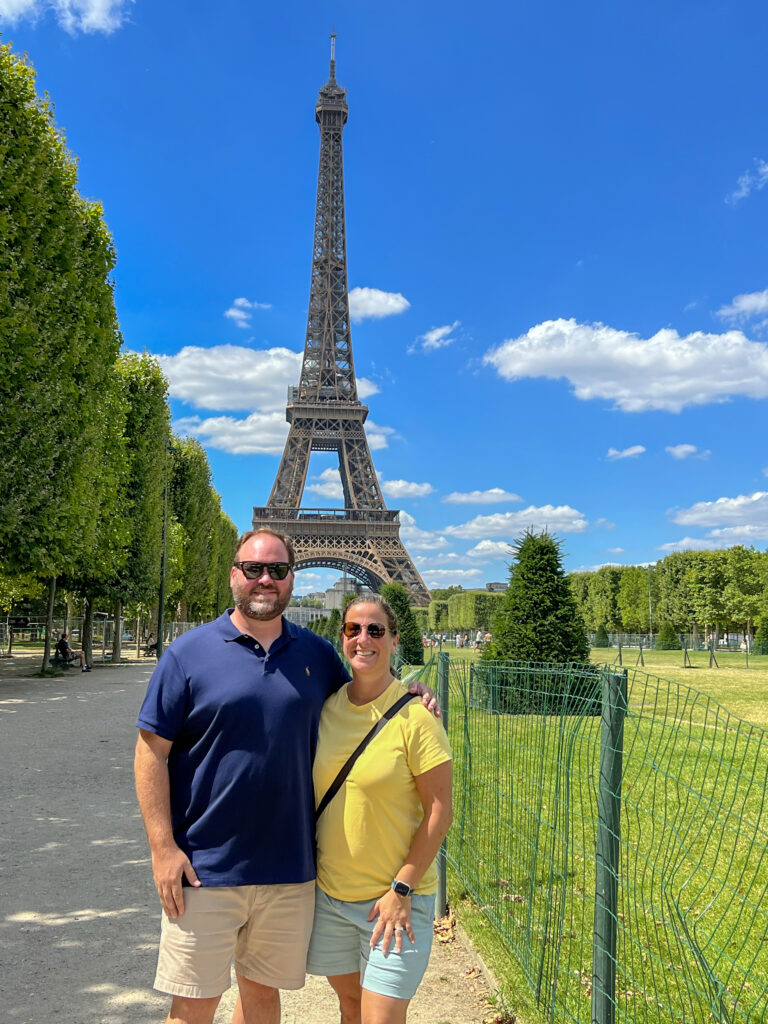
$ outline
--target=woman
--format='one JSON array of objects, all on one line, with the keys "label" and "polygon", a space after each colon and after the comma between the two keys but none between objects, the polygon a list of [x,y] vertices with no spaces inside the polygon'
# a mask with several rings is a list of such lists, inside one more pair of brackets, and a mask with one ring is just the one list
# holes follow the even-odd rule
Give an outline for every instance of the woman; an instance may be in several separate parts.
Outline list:
[{"label": "woman", "polygon": [[[431,949],[437,877],[434,860],[451,822],[451,753],[443,724],[415,700],[408,702],[387,722],[358,758],[344,784],[321,813],[317,822],[318,872],[315,918],[308,960],[308,972],[326,975],[339,997],[342,1024],[404,1024],[408,1005],[424,974]],[[318,805],[345,762],[374,724],[404,695],[403,687],[392,675],[390,663],[398,642],[397,620],[390,606],[376,594],[355,598],[346,608],[341,631],[342,648],[351,668],[352,681],[327,700],[322,713],[314,772],[315,798]]]}]

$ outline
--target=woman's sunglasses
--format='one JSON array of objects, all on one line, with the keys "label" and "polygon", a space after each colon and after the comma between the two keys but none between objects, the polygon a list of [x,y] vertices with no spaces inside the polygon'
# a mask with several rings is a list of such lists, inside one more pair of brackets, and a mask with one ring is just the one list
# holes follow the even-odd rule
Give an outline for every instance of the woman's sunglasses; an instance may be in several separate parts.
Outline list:
[{"label": "woman's sunglasses", "polygon": [[241,570],[244,576],[250,580],[255,580],[261,578],[265,571],[269,574],[270,578],[277,580],[284,580],[287,576],[291,569],[291,565],[286,562],[278,562],[266,563],[255,561],[234,561],[233,566]]},{"label": "woman's sunglasses", "polygon": [[358,623],[347,621],[342,625],[342,633],[347,638],[354,638],[359,636],[364,628],[369,637],[375,639],[380,639],[385,635],[387,627],[383,625],[376,623],[369,624],[365,626]]}]

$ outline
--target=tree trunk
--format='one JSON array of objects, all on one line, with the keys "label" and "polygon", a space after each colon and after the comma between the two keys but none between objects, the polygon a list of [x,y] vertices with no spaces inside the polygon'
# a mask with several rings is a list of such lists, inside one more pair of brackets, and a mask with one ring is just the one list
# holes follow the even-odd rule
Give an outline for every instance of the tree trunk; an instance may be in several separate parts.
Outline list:
[{"label": "tree trunk", "polygon": [[44,673],[48,667],[49,659],[51,655],[51,637],[53,630],[53,617],[56,589],[56,576],[51,576],[49,583],[49,588],[47,608],[43,659],[41,669]]},{"label": "tree trunk", "polygon": [[121,600],[115,600],[113,607],[114,630],[112,649],[112,664],[120,664],[122,653],[122,633],[123,629],[122,622],[122,615],[123,605]]},{"label": "tree trunk", "polygon": [[84,595],[84,613],[81,642],[81,645],[85,655],[85,661],[88,667],[92,667],[93,629],[93,604],[90,595]]},{"label": "tree trunk", "polygon": [[140,660],[141,648],[141,637],[142,619],[141,612],[137,611],[135,622],[136,661]]},{"label": "tree trunk", "polygon": [[[9,623],[8,628],[8,645],[7,656],[10,658],[12,655],[14,634],[13,629]],[[11,601],[11,605],[9,611],[9,615],[13,615],[13,606],[15,602]]]},{"label": "tree trunk", "polygon": [[66,594],[66,602],[64,628],[64,630],[69,636],[71,633],[71,629],[74,616],[74,599],[73,594],[70,592]]}]

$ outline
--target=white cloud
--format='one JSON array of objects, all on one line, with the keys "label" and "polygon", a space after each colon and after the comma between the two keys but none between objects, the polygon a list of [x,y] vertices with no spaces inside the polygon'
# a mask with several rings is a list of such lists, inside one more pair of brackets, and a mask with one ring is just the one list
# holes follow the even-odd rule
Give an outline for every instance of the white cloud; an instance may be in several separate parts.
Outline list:
[{"label": "white cloud", "polygon": [[306,485],[305,490],[325,498],[336,499],[343,500],[344,496],[339,469],[330,467],[324,470],[318,477],[313,478],[312,482]]},{"label": "white cloud", "polygon": [[303,354],[283,348],[260,350],[231,345],[208,347],[186,346],[173,356],[159,355],[157,359],[168,379],[171,396],[189,403],[198,408],[218,410],[249,410],[256,406],[262,411],[285,410],[287,387],[298,384]]},{"label": "white cloud", "polygon": [[593,525],[596,528],[611,529],[611,530],[616,528],[616,524],[610,520],[606,518],[601,517],[596,519]]},{"label": "white cloud", "polygon": [[768,182],[768,163],[764,160],[755,157],[754,163],[755,167],[753,171],[747,171],[737,179],[737,188],[726,197],[725,202],[732,205],[749,196],[752,192],[761,190]]},{"label": "white cloud", "polygon": [[672,552],[690,550],[709,550],[727,546],[726,544],[702,538],[696,538],[686,537],[678,541],[671,542],[658,546],[657,550],[667,552]]},{"label": "white cloud", "polygon": [[692,525],[702,527],[738,526],[768,526],[768,492],[758,492],[748,495],[740,495],[736,497],[722,497],[715,500],[698,502],[688,508],[675,508],[668,511],[672,521],[680,525]]},{"label": "white cloud", "polygon": [[363,400],[373,395],[378,394],[380,390],[377,384],[364,377],[356,377],[357,389],[359,399]]},{"label": "white cloud", "polygon": [[736,497],[723,497],[713,501],[701,501],[686,509],[671,509],[668,513],[673,522],[682,525],[709,528],[704,537],[697,538],[689,537],[663,545],[658,550],[673,551],[691,549],[710,549],[726,547],[736,544],[754,544],[768,540],[768,492],[758,492],[748,495],[740,495]]},{"label": "white cloud", "polygon": [[431,566],[451,566],[455,568],[459,568],[468,565],[465,557],[453,552],[442,552],[438,554],[432,553],[428,555],[415,555],[413,559],[414,563],[420,571]]},{"label": "white cloud", "polygon": [[541,530],[546,529],[554,533],[574,533],[583,532],[587,527],[587,522],[582,513],[568,506],[558,506],[546,505],[541,507],[530,506],[518,512],[498,513],[486,516],[480,515],[465,524],[446,527],[444,533],[454,536],[469,539],[505,536],[510,540],[517,534],[526,529]]},{"label": "white cloud", "polygon": [[270,309],[272,304],[252,301],[244,297],[239,297],[234,300],[232,306],[225,311],[224,316],[232,320],[236,326],[242,329],[246,329],[250,328],[252,315],[255,310],[266,309]]},{"label": "white cloud", "polygon": [[443,569],[425,570],[422,574],[424,581],[429,589],[451,585],[464,585],[470,588],[476,583],[476,577],[481,576],[481,570],[474,568],[469,569],[463,568]]},{"label": "white cloud", "polygon": [[477,490],[470,492],[452,492],[442,499],[443,503],[460,504],[472,504],[479,505],[518,502],[522,500],[518,495],[498,487],[494,487],[483,491]]},{"label": "white cloud", "polygon": [[408,352],[412,353],[420,349],[425,352],[434,351],[448,346],[458,340],[453,336],[453,332],[460,326],[460,321],[456,320],[452,324],[433,328],[417,338],[413,345],[409,347]]},{"label": "white cloud", "polygon": [[748,340],[741,331],[733,330],[720,334],[693,333],[682,337],[674,329],[663,329],[649,339],[600,324],[581,324],[573,319],[558,319],[540,323],[518,338],[508,340],[485,354],[484,362],[495,367],[498,373],[507,380],[526,378],[568,379],[577,398],[582,400],[603,399],[612,401],[615,407],[626,412],[640,412],[655,409],[677,412],[688,406],[723,402],[734,396],[768,398],[768,346]]},{"label": "white cloud", "polygon": [[567,571],[570,573],[593,573],[598,571],[603,568],[619,568],[623,567],[621,563],[613,562],[606,562],[592,565],[582,565]]},{"label": "white cloud", "polygon": [[750,524],[712,529],[707,533],[707,537],[725,542],[728,546],[736,544],[749,544],[768,540],[768,523],[766,524]]},{"label": "white cloud", "polygon": [[369,446],[371,450],[381,450],[387,448],[389,438],[395,436],[395,432],[394,428],[377,424],[369,418],[365,424],[365,430]]},{"label": "white cloud", "polygon": [[606,454],[606,459],[613,461],[629,458],[637,457],[645,452],[646,448],[641,445],[634,445],[622,450],[611,447]]},{"label": "white cloud", "polygon": [[381,480],[381,486],[383,491],[387,496],[398,500],[404,498],[417,498],[426,496],[434,492],[434,487],[429,483],[420,483],[410,482],[403,480]]},{"label": "white cloud", "polygon": [[623,554],[625,549],[621,547],[614,547],[606,549],[607,553],[616,554]]},{"label": "white cloud", "polygon": [[238,455],[267,454],[281,454],[287,437],[288,428],[283,412],[256,412],[243,419],[227,416],[203,418],[196,416],[181,418],[173,422],[172,427],[177,434],[195,437],[207,446]]},{"label": "white cloud", "polygon": [[449,546],[447,539],[443,536],[435,532],[423,530],[417,527],[415,519],[406,511],[400,511],[400,536],[408,549],[427,550],[438,550]]},{"label": "white cloud", "polygon": [[467,556],[474,559],[489,560],[497,560],[501,558],[510,559],[514,552],[513,546],[507,541],[496,541],[484,539],[466,552]]},{"label": "white cloud", "polygon": [[392,293],[373,288],[363,287],[356,287],[350,291],[348,295],[351,321],[358,322],[370,318],[382,318],[402,313],[410,308],[410,302],[400,293]]},{"label": "white cloud", "polygon": [[711,450],[699,450],[696,445],[686,444],[677,444],[679,445],[666,446],[664,450],[675,459],[680,460],[693,456],[700,459],[706,459],[711,454]]},{"label": "white cloud", "polygon": [[101,32],[108,34],[120,28],[125,18],[125,10],[131,0],[0,0],[0,18],[13,25],[24,19],[35,21],[49,10],[53,12],[60,26],[71,34]]},{"label": "white cloud", "polygon": [[736,295],[730,305],[723,306],[717,312],[717,317],[733,323],[743,322],[758,316],[768,313],[768,289],[763,291]]}]

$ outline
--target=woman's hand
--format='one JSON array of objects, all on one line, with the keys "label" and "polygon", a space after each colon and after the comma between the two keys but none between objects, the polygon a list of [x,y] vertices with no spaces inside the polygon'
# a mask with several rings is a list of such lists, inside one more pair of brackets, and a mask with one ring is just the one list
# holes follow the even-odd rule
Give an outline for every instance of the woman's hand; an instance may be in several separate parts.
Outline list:
[{"label": "woman's hand", "polygon": [[411,898],[398,896],[391,888],[386,894],[377,900],[368,916],[368,920],[372,921],[378,916],[370,941],[371,948],[375,948],[380,938],[382,942],[382,952],[386,956],[394,939],[394,950],[397,954],[402,952],[404,931],[408,936],[411,942],[415,944],[415,936],[411,923]]}]

